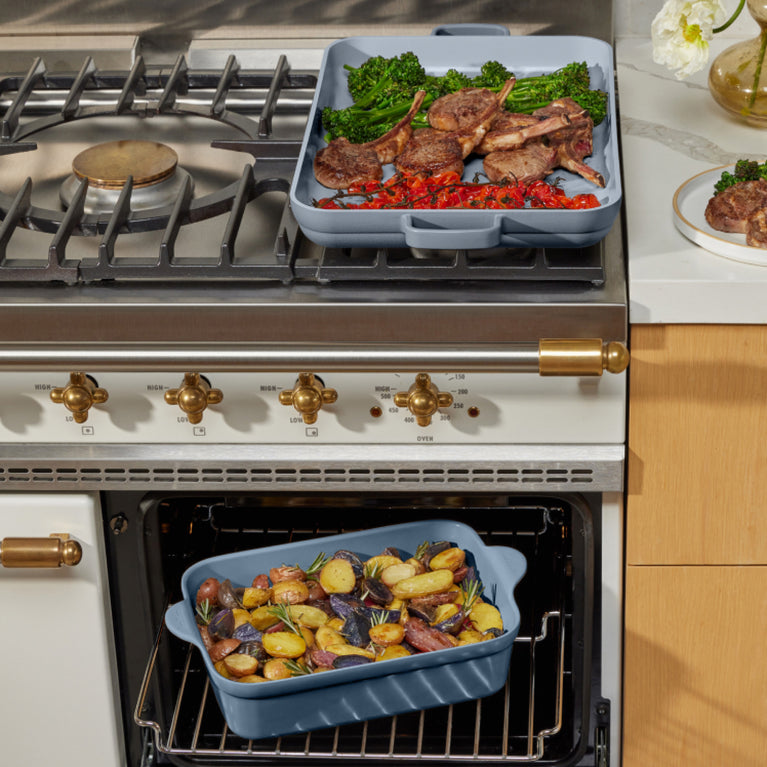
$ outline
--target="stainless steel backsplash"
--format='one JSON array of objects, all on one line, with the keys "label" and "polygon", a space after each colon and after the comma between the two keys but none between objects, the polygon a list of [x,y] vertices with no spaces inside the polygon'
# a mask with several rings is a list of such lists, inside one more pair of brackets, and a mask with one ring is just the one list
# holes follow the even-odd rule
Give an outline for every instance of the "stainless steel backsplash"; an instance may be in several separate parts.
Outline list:
[{"label": "stainless steel backsplash", "polygon": [[150,59],[183,51],[191,41],[203,38],[226,38],[271,40],[305,38],[335,38],[352,34],[427,34],[437,25],[461,23],[492,23],[508,27],[512,34],[573,34],[591,36],[613,42],[613,0],[593,0],[583,3],[560,0],[362,0],[279,0],[275,2],[241,2],[226,0],[132,0],[128,3],[121,0],[39,0],[33,3],[0,2],[0,36],[83,35],[139,35]]}]

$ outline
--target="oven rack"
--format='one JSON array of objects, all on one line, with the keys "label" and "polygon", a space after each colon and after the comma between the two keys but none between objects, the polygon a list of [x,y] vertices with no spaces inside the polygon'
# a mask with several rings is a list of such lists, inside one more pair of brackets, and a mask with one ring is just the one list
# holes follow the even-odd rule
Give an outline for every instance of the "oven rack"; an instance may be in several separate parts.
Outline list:
[{"label": "oven rack", "polygon": [[[543,614],[538,635],[516,636],[509,677],[499,693],[484,699],[372,721],[346,725],[324,730],[256,741],[243,739],[230,732],[219,710],[197,648],[172,637],[163,625],[159,632],[149,661],[134,715],[135,723],[151,732],[156,750],[180,764],[245,764],[277,758],[289,761],[367,760],[390,762],[411,759],[426,761],[526,763],[545,759],[548,739],[561,731],[563,716],[563,692],[569,672],[566,668],[565,653],[571,616],[556,609]],[[158,660],[167,642],[187,645],[185,661],[179,676],[172,716],[166,728],[145,716],[152,687],[157,684]],[[553,702],[546,727],[536,727],[536,699],[540,692],[540,679],[536,674],[536,656],[539,648],[547,646],[548,654],[555,659]],[[525,731],[510,731],[509,715],[513,706],[525,706]],[[472,721],[472,734],[455,737],[455,731],[458,721]],[[527,677],[528,685],[524,691],[520,690],[519,680]],[[427,730],[440,732],[439,738],[425,736]],[[181,726],[182,719],[192,725]]]},{"label": "oven rack", "polygon": [[[85,214],[83,208],[88,182],[81,180],[68,211],[42,209],[35,204],[33,179],[28,179],[19,189],[0,191],[0,282],[86,284],[117,281],[142,282],[278,281],[286,284],[294,282],[471,280],[560,281],[600,285],[605,281],[603,244],[586,248],[465,250],[445,252],[398,249],[338,249],[317,247],[302,235],[289,207],[288,193],[301,141],[274,136],[273,124],[278,108],[305,116],[317,81],[314,72],[295,72],[283,53],[272,71],[243,71],[235,56],[229,56],[222,70],[190,70],[182,54],[171,67],[151,67],[139,55],[129,71],[101,71],[88,56],[77,73],[52,71],[37,57],[25,75],[0,78],[0,155],[37,150],[35,135],[60,125],[96,117],[147,116],[203,117],[234,127],[243,139],[211,141],[212,147],[252,154],[255,163],[245,165],[240,179],[202,198],[194,198],[188,178],[174,204],[147,211],[131,210],[132,179],[128,180],[111,214]],[[249,205],[258,205],[258,197],[274,191],[285,195],[284,211],[271,248],[256,254],[239,252],[236,237]],[[183,258],[174,251],[180,228],[215,216],[227,216],[218,250]],[[122,238],[144,232],[158,232],[156,250],[140,260],[120,259]],[[36,230],[40,244],[29,257],[13,258],[7,248],[19,228]],[[73,257],[68,247],[73,237],[93,241],[88,258]]]}]

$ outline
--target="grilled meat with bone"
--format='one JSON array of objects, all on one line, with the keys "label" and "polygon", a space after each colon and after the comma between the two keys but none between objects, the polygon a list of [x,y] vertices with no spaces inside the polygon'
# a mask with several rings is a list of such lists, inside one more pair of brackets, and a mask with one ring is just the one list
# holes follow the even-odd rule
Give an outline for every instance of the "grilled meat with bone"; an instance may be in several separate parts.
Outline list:
[{"label": "grilled meat with bone", "polygon": [[485,174],[491,182],[500,182],[505,180],[519,184],[526,185],[538,180],[542,180],[552,172],[556,166],[557,160],[556,150],[546,144],[541,140],[532,141],[520,148],[507,151],[494,151],[485,156],[483,166]]},{"label": "grilled meat with bone", "polygon": [[477,88],[466,88],[439,98],[432,104],[427,113],[431,128],[415,131],[402,153],[395,159],[395,167],[400,172],[408,174],[426,173],[430,175],[451,170],[461,175],[464,168],[463,161],[483,139],[490,125],[500,110],[515,81],[510,78],[498,94],[487,89]]},{"label": "grilled meat with bone", "polygon": [[569,97],[553,101],[545,107],[535,111],[533,115],[543,120],[559,115],[567,115],[571,125],[548,134],[549,145],[555,148],[557,153],[557,165],[579,175],[600,187],[605,187],[605,181],[602,175],[582,161],[593,153],[593,121],[587,111]]},{"label": "grilled meat with bone", "polygon": [[429,108],[427,115],[431,127],[437,130],[449,133],[457,139],[461,147],[464,159],[478,146],[485,136],[490,126],[500,111],[515,82],[513,78],[506,81],[499,93],[482,88],[465,88],[437,99]]},{"label": "grilled meat with bone", "polygon": [[418,91],[408,112],[392,129],[374,141],[358,144],[353,144],[343,137],[331,141],[327,146],[316,153],[313,165],[315,177],[320,184],[331,189],[345,189],[356,183],[381,180],[383,176],[382,165],[393,161],[406,145],[412,133],[411,121],[420,108],[425,95],[425,91]]},{"label": "grilled meat with bone", "polygon": [[523,115],[511,113],[500,113],[493,122],[490,129],[476,148],[477,153],[486,154],[493,152],[517,149],[525,145],[529,140],[556,132],[571,125],[570,115],[566,112],[558,112],[548,117],[542,118],[531,115]]},{"label": "grilled meat with bone", "polygon": [[464,166],[463,159],[463,151],[460,144],[453,134],[431,128],[422,128],[414,131],[404,150],[395,160],[395,167],[399,172],[410,175],[418,173],[424,173],[430,175],[451,171],[462,174]]}]

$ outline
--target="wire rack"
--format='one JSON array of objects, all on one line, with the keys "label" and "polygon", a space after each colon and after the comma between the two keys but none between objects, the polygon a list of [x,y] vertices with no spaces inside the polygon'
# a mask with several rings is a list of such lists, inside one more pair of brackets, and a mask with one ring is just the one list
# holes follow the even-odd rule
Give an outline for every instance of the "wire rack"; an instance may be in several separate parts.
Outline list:
[{"label": "wire rack", "polygon": [[[336,760],[388,763],[395,761],[536,762],[552,759],[565,763],[579,750],[583,715],[575,699],[587,673],[573,658],[574,622],[567,599],[573,588],[572,560],[568,554],[569,524],[548,509],[530,509],[532,528],[509,535],[492,533],[494,542],[512,543],[526,555],[529,564],[527,576],[517,590],[523,622],[513,648],[507,682],[499,692],[484,699],[301,734],[254,741],[241,738],[230,731],[218,707],[198,650],[160,628],[149,660],[133,717],[156,752],[179,764],[251,764],[255,762],[318,763]],[[242,539],[242,527],[215,526],[217,543],[225,545],[227,537]]]}]

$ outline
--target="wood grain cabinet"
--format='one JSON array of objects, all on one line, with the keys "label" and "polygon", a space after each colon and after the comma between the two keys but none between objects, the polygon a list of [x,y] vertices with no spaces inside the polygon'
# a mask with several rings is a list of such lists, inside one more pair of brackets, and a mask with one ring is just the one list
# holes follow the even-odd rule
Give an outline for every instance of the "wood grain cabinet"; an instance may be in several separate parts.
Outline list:
[{"label": "wood grain cabinet", "polygon": [[631,328],[629,455],[627,468],[623,767],[706,765],[710,767],[763,767],[767,749],[767,326],[650,325]]}]

